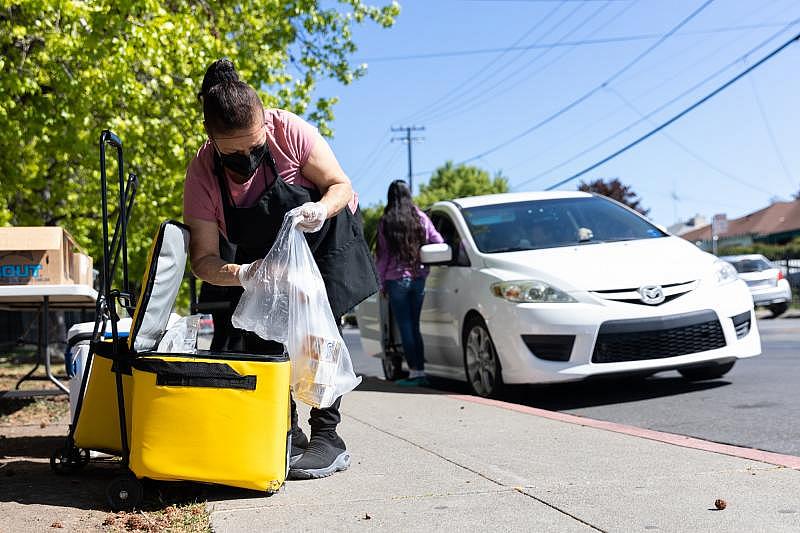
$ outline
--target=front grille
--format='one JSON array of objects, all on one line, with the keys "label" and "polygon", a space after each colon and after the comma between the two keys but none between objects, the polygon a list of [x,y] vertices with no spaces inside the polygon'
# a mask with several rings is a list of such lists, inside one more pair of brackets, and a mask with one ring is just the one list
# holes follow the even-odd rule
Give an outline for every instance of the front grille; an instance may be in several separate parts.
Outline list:
[{"label": "front grille", "polygon": [[652,319],[608,321],[601,325],[592,358],[592,363],[604,363],[648,360],[672,357],[721,348],[726,345],[724,334],[716,314],[709,310]]},{"label": "front grille", "polygon": [[732,317],[731,317],[736,333],[737,339],[740,339],[744,337],[749,333],[751,325],[751,315],[749,311]]},{"label": "front grille", "polygon": [[[600,290],[589,291],[595,296],[607,300],[616,302],[650,306],[654,304],[648,304],[642,301],[638,288],[628,288],[624,289]],[[661,285],[665,298],[662,302],[655,305],[662,305],[682,296],[688,294],[696,288],[697,282],[695,281],[679,282]]]}]

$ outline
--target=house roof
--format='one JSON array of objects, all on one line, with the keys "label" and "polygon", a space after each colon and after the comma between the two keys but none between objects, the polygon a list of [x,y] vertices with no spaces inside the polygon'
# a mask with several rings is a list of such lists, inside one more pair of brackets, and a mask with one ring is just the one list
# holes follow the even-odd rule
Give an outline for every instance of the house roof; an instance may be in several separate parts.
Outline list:
[{"label": "house roof", "polygon": [[[727,231],[719,234],[719,238],[732,237],[743,235],[754,235],[758,236],[776,234],[800,229],[800,199],[789,202],[776,202],[767,207],[749,214],[737,219],[729,220]],[[712,240],[711,225],[709,225],[680,235],[685,239],[693,242],[697,241]]]}]

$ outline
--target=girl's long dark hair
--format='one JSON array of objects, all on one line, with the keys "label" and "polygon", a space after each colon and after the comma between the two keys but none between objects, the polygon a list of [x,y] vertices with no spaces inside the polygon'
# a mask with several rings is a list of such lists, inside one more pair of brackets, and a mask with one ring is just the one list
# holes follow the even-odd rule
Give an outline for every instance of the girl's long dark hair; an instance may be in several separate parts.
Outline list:
[{"label": "girl's long dark hair", "polygon": [[387,204],[380,222],[380,229],[383,234],[388,252],[401,264],[409,264],[415,266],[419,263],[419,248],[426,243],[425,232],[416,209],[413,203],[410,189],[404,180],[395,180],[390,185],[388,191]]}]

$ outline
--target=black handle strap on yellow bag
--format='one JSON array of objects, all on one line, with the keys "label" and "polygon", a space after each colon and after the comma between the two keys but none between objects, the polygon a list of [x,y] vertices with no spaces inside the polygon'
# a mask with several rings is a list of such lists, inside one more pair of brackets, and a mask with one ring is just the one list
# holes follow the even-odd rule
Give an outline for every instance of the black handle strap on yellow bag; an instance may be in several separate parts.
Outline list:
[{"label": "black handle strap on yellow bag", "polygon": [[228,365],[223,363],[165,361],[161,359],[151,358],[143,358],[131,361],[132,367],[138,370],[156,374],[156,385],[161,386],[199,387],[248,390],[256,390],[256,375],[241,375]]}]

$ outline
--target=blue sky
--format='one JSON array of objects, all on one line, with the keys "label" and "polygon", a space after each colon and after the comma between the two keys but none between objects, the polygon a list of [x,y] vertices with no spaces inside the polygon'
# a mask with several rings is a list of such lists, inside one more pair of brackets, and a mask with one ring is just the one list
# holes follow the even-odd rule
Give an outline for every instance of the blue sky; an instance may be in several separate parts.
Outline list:
[{"label": "blue sky", "polygon": [[[411,0],[401,3],[402,12],[393,28],[359,27],[353,35],[360,48],[353,60],[369,64],[367,76],[346,87],[330,82],[321,83],[318,94],[339,96],[331,145],[366,206],[382,200],[389,182],[407,175],[406,145],[391,140],[390,126],[423,125],[425,141],[414,145],[414,173],[432,170],[447,160],[463,161],[503,145],[471,163],[493,172],[503,172],[514,190],[541,190],[602,159],[684,109],[800,31],[800,23],[784,28],[800,16],[800,4],[795,0],[714,0],[664,42],[658,40],[703,5],[705,0]],[[695,214],[739,216],[768,205],[772,198],[788,199],[800,189],[800,153],[797,149],[796,125],[800,124],[800,42],[668,128],[581,179],[616,177],[635,188],[654,221],[667,225]],[[505,143],[595,89],[591,96],[513,143]],[[493,52],[397,60],[397,56],[488,50]],[[730,63],[731,67],[677,99],[681,95]],[[739,59],[771,36],[776,36],[746,59]],[[658,45],[618,76],[619,71],[660,41]],[[635,125],[607,142],[600,142],[638,121]],[[427,180],[427,175],[415,176],[415,185]],[[647,121],[641,116],[663,107]],[[578,180],[561,187],[574,190]],[[512,46],[528,49],[497,51]]]}]

